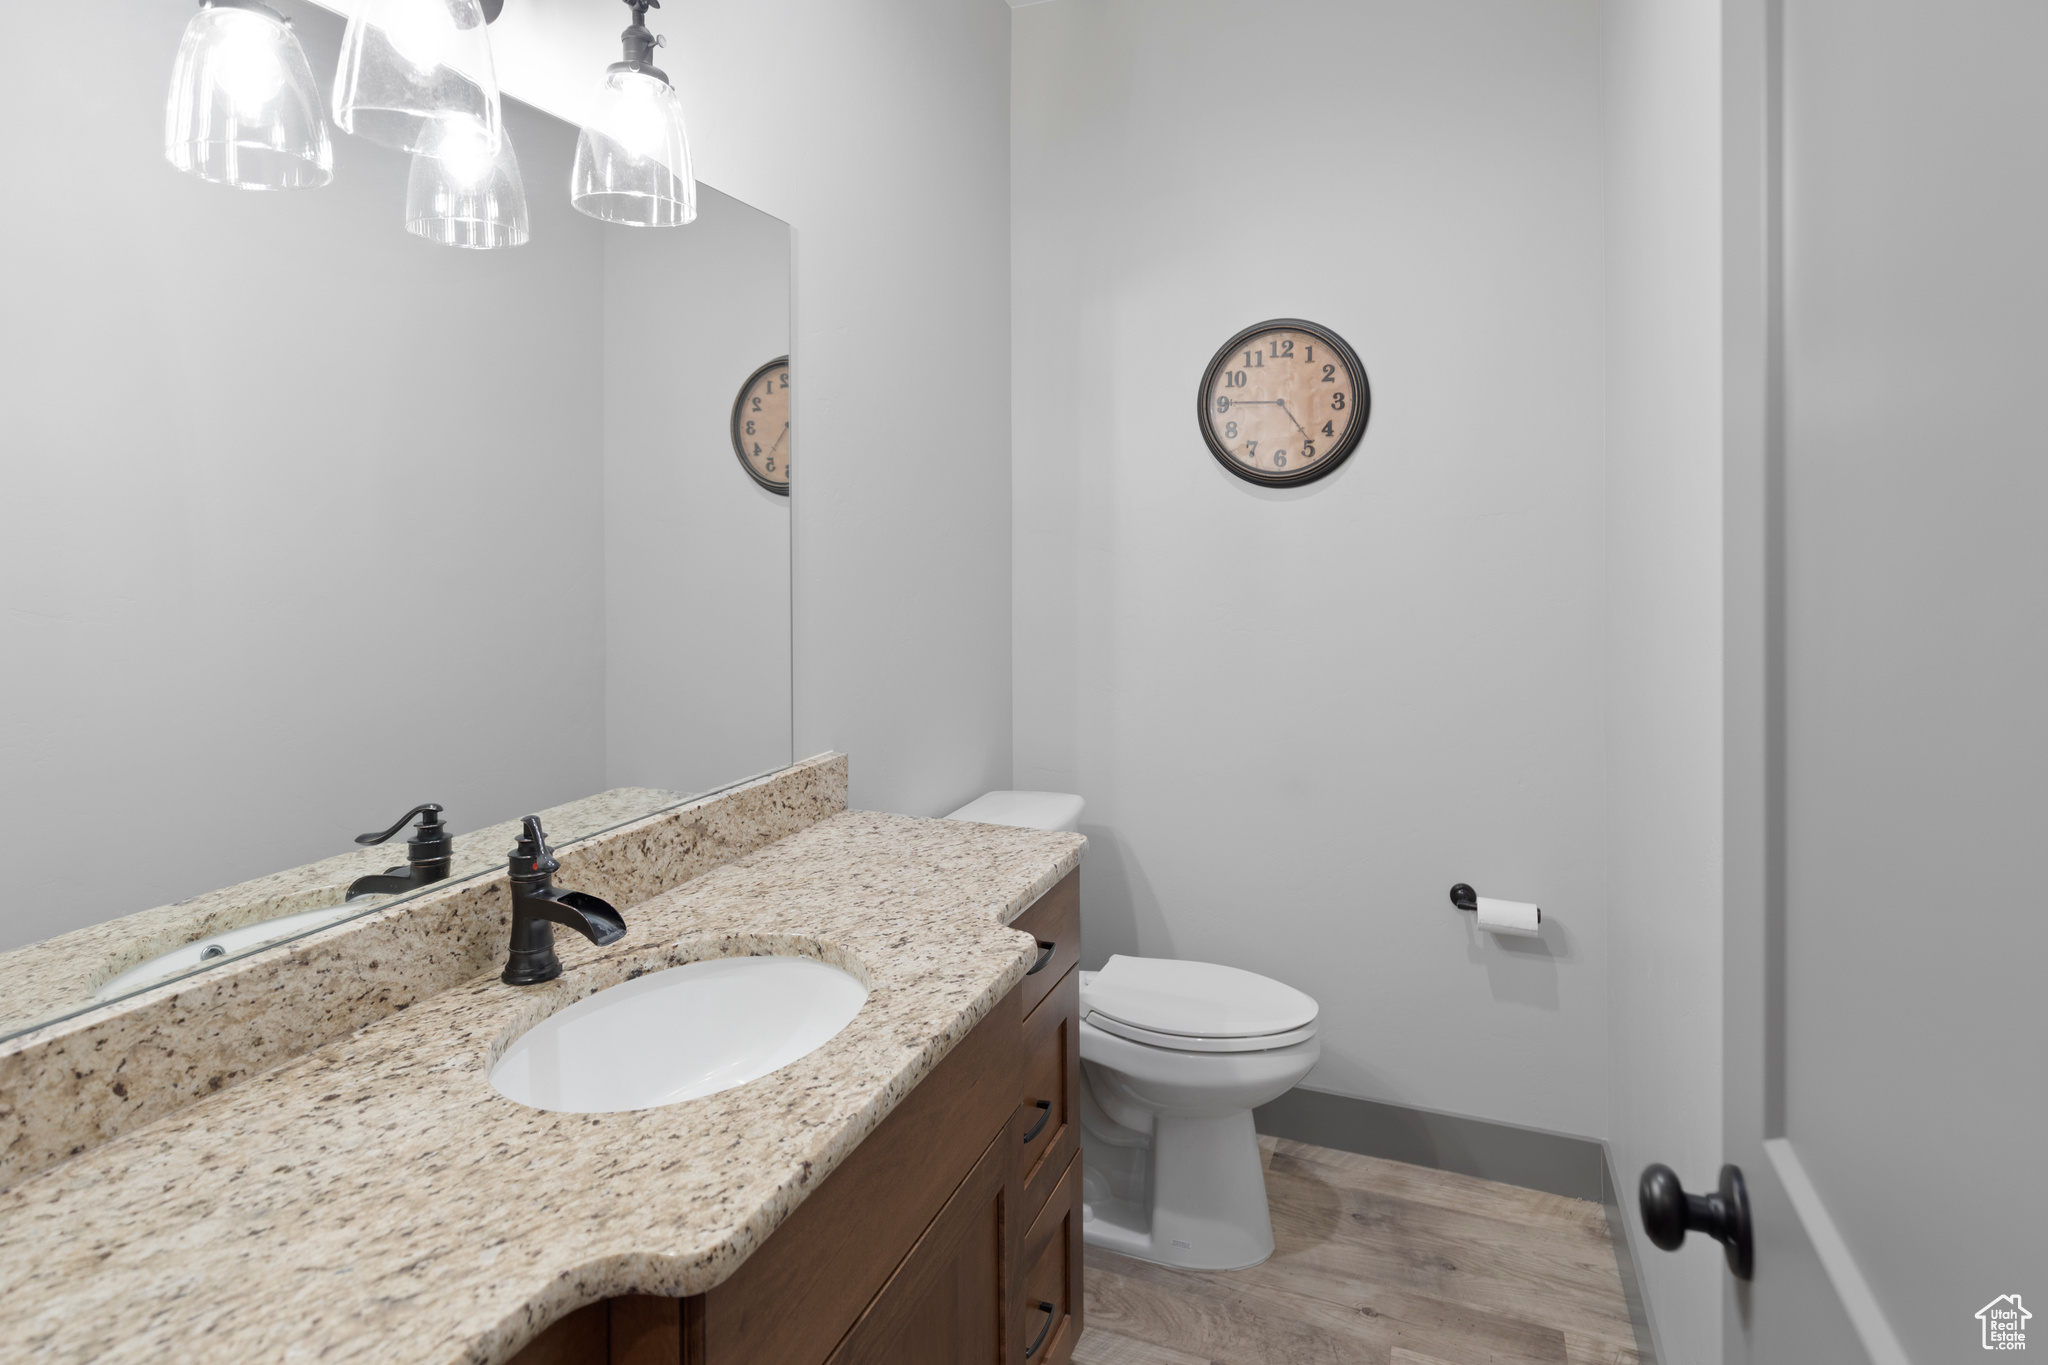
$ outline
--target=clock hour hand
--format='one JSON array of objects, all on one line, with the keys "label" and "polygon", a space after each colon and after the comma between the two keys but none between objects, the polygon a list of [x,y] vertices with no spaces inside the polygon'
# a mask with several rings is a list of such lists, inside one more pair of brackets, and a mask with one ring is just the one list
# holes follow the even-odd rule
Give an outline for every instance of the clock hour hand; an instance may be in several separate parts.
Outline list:
[{"label": "clock hour hand", "polygon": [[1288,407],[1284,399],[1270,400],[1279,406],[1290,419],[1305,438],[1309,435]]},{"label": "clock hour hand", "polygon": [[778,448],[788,433],[789,428],[789,424],[786,422],[784,427],[767,453],[772,456]]}]

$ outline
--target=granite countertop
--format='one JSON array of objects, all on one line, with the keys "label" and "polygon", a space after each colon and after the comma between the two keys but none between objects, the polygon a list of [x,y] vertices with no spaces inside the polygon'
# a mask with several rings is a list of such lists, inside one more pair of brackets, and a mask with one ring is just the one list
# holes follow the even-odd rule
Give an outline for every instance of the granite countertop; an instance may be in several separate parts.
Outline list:
[{"label": "granite countertop", "polygon": [[[565,977],[541,987],[507,988],[491,976],[470,981],[29,1179],[0,1194],[0,1276],[10,1287],[0,1352],[9,1361],[248,1360],[503,1361],[565,1312],[622,1293],[695,1294],[720,1284],[1021,978],[1035,955],[1029,937],[1003,927],[1080,862],[1082,836],[847,811],[627,910],[628,936],[606,949],[560,934]],[[594,991],[663,965],[765,951],[817,956],[865,977],[871,994],[852,1024],[809,1057],[740,1088],[658,1109],[609,1115],[552,1114],[514,1104],[488,1087],[488,1061],[538,1019]]]}]

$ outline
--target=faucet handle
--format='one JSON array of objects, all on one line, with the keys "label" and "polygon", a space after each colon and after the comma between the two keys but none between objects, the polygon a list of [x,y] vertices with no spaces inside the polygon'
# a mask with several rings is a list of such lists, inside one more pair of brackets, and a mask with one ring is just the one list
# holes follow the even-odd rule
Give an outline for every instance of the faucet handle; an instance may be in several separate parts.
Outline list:
[{"label": "faucet handle", "polygon": [[403,815],[387,830],[357,835],[354,842],[367,846],[380,844],[390,839],[416,816],[421,816],[419,826],[422,836],[437,839],[440,835],[442,806],[436,803],[427,803],[415,807]]},{"label": "faucet handle", "polygon": [[516,876],[525,876],[551,874],[560,868],[547,845],[540,817],[536,815],[528,815],[522,819],[522,832],[519,842],[511,852],[511,873]]}]

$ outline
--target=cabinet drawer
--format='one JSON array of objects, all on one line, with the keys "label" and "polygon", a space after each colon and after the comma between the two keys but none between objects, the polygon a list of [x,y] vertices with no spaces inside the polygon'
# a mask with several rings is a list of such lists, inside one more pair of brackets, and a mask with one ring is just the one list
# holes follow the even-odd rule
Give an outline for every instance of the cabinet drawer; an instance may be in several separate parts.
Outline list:
[{"label": "cabinet drawer", "polygon": [[1010,927],[1032,934],[1041,948],[1032,974],[1026,976],[1020,988],[1023,1012],[1026,1018],[1079,961],[1080,927],[1078,900],[1078,868],[1012,921]]},{"label": "cabinet drawer", "polygon": [[1019,1106],[1010,1126],[1020,1182],[1019,1207],[1028,1219],[1041,1207],[1078,1147],[1078,1042],[1079,972],[1069,971],[1024,1022],[1020,1051],[1022,1086]]},{"label": "cabinet drawer", "polygon": [[1022,1268],[1013,1360],[1034,1365],[1063,1365],[1070,1360],[1082,1327],[1082,1234],[1080,1214],[1081,1159],[1078,1152],[1065,1168],[1051,1198],[1022,1238],[1020,1261]]}]

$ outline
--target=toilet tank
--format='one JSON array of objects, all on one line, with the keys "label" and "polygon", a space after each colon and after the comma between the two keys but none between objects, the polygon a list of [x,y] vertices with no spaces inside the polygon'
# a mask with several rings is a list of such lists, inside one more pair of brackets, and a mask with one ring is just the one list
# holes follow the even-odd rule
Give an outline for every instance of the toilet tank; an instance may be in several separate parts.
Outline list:
[{"label": "toilet tank", "polygon": [[1034,791],[992,791],[950,813],[944,818],[1052,831],[1077,831],[1085,803],[1077,794]]}]

